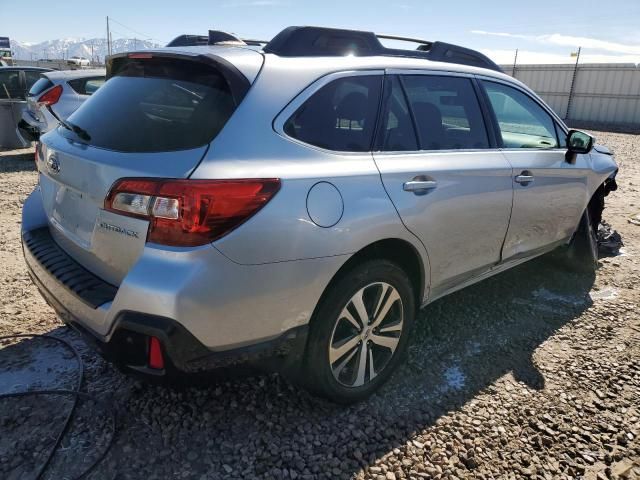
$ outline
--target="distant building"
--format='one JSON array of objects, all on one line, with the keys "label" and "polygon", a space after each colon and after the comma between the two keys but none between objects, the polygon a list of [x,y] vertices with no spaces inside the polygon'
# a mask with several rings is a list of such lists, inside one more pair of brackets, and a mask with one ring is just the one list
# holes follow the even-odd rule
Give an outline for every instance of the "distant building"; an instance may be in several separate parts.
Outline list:
[{"label": "distant building", "polygon": [[0,65],[12,65],[13,63],[11,48],[10,43],[10,39],[7,37],[0,37]]}]

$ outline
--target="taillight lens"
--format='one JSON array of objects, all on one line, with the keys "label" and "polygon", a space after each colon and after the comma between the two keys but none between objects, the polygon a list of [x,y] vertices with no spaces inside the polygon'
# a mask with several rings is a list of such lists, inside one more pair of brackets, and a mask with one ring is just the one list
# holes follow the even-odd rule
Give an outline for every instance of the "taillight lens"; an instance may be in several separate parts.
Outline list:
[{"label": "taillight lens", "polygon": [[61,85],[57,85],[49,90],[45,93],[38,99],[38,103],[48,106],[52,105],[58,102],[61,96],[63,89]]},{"label": "taillight lens", "polygon": [[247,220],[263,207],[280,189],[280,179],[199,180],[165,179],[131,178],[118,180],[111,189],[105,201],[105,209],[117,213],[150,220],[150,224],[147,241],[164,245],[177,246],[197,246],[209,243],[228,233]]}]

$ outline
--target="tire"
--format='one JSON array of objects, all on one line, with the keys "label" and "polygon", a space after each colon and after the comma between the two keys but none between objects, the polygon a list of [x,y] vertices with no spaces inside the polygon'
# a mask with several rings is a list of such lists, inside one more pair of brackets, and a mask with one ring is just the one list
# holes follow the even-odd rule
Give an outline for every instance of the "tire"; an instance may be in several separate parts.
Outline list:
[{"label": "tire", "polygon": [[[336,403],[348,404],[360,401],[369,396],[388,380],[405,355],[416,313],[414,291],[408,276],[398,265],[386,260],[371,260],[353,268],[332,284],[318,306],[311,322],[303,369],[304,382],[307,389]],[[363,307],[365,311],[367,324],[363,326],[360,320]],[[361,369],[363,358],[365,363]]]},{"label": "tire", "polygon": [[597,227],[592,224],[588,208],[583,214],[577,229],[566,251],[565,260],[565,264],[570,270],[582,273],[592,273],[597,269],[598,263],[598,249],[596,231]]}]

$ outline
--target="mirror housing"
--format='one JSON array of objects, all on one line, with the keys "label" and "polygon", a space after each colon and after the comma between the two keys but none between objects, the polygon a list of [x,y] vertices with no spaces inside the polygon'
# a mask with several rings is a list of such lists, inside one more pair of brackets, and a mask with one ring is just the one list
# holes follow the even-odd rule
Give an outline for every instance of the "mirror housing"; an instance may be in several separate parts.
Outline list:
[{"label": "mirror housing", "polygon": [[592,150],[595,140],[592,136],[585,132],[577,130],[569,130],[567,137],[567,144],[568,150],[573,153],[580,154],[584,154],[588,153]]},{"label": "mirror housing", "polygon": [[568,131],[566,142],[567,146],[566,161],[569,163],[574,163],[577,154],[588,154],[592,149],[595,142],[595,138],[587,133],[582,131],[572,129]]}]

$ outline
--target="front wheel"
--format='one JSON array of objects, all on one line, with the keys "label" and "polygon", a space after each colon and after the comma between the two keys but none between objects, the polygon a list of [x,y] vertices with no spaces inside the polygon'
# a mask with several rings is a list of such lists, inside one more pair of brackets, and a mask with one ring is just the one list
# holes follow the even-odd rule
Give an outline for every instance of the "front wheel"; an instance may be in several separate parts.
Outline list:
[{"label": "front wheel", "polygon": [[312,319],[304,367],[307,387],[315,393],[336,402],[348,404],[362,400],[370,395],[386,381],[397,367],[406,350],[415,315],[415,304],[413,288],[406,273],[394,263],[384,260],[372,260],[354,268],[332,285],[322,301]]},{"label": "front wheel", "polygon": [[584,212],[577,229],[566,251],[565,263],[571,270],[583,273],[593,273],[597,268],[598,262],[597,225],[593,225],[588,208]]}]

